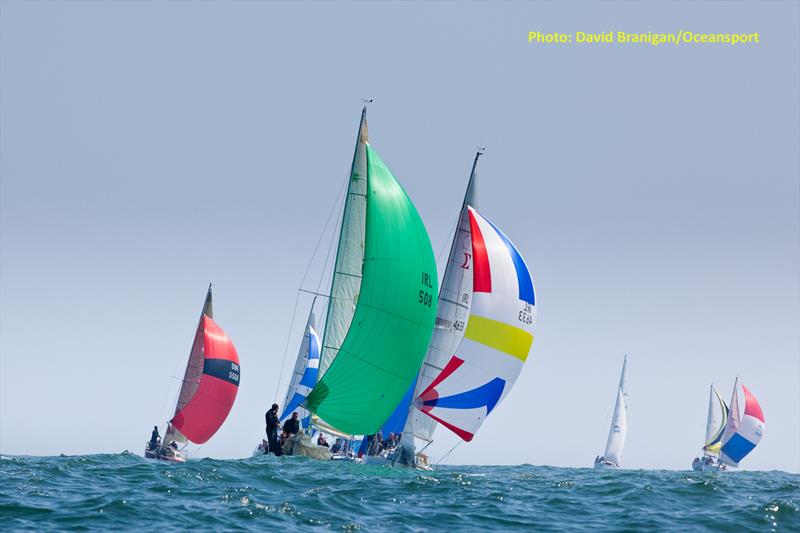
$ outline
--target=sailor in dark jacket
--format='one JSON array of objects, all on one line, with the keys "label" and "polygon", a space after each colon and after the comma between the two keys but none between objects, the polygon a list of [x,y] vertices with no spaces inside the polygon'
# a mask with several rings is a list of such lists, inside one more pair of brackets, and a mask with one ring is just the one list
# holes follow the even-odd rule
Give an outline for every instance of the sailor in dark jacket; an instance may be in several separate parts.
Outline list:
[{"label": "sailor in dark jacket", "polygon": [[160,438],[157,426],[154,426],[154,428],[151,434],[151,438],[149,442],[149,449],[154,450],[158,447],[159,443],[159,438]]},{"label": "sailor in dark jacket", "polygon": [[265,414],[266,424],[266,430],[269,446],[267,453],[271,452],[276,453],[278,449],[278,440],[277,431],[279,426],[278,409],[279,408],[278,404],[273,404],[270,410]]},{"label": "sailor in dark jacket", "polygon": [[283,431],[289,435],[293,435],[297,434],[300,430],[300,423],[298,417],[298,413],[294,412],[291,418],[284,423],[283,427]]}]

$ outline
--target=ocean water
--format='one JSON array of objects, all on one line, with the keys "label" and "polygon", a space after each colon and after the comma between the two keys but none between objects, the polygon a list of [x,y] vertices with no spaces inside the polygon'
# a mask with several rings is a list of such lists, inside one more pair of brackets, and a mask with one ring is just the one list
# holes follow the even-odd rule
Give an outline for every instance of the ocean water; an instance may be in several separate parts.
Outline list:
[{"label": "ocean water", "polygon": [[800,531],[800,475],[775,471],[708,473],[633,470],[617,472],[534,466],[440,466],[433,473],[331,462],[320,462],[305,458],[264,456],[239,460],[200,459],[181,464],[147,460],[134,454],[116,454],[62,457],[0,457],[0,530],[185,530],[202,527],[207,530],[362,531],[475,531],[479,530],[596,531]]}]

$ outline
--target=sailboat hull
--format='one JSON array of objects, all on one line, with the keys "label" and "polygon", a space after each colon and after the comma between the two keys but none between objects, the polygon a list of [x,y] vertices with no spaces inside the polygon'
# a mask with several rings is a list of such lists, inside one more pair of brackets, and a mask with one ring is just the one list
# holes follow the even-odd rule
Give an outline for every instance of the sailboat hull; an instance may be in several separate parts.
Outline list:
[{"label": "sailboat hull", "polygon": [[186,462],[187,459],[185,454],[179,451],[170,452],[161,446],[155,450],[150,449],[146,446],[144,454],[144,457],[148,459],[153,459],[181,463]]},{"label": "sailboat hull", "polygon": [[594,469],[600,470],[609,469],[620,469],[620,466],[614,463],[610,462],[602,461],[604,462],[595,462],[594,465]]},{"label": "sailboat hull", "polygon": [[699,458],[695,458],[692,463],[692,469],[697,472],[714,471],[719,471],[727,469],[724,464],[720,463],[715,459],[714,459],[709,463]]}]

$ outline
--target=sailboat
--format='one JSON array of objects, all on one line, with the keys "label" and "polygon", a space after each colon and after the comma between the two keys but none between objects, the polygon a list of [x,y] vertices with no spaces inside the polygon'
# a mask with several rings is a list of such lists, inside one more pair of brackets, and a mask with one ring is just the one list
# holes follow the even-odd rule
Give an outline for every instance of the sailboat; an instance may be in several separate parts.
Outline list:
[{"label": "sailboat", "polygon": [[[475,157],[466,192],[459,214],[440,293],[434,332],[415,383],[396,409],[406,419],[397,449],[367,462],[383,460],[391,464],[429,470],[430,464],[424,451],[432,442],[435,428],[440,424],[465,441],[471,441],[484,420],[510,391],[528,357],[533,341],[532,331],[536,316],[534,288],[530,271],[517,248],[500,229],[476,210],[476,168],[481,151]],[[417,452],[415,438],[426,444]]]},{"label": "sailboat", "polygon": [[[762,409],[755,397],[748,388],[738,383],[738,376],[734,385],[730,403],[729,414],[721,442],[719,462],[730,467],[738,467],[743,458],[753,451],[762,438],[765,428],[765,421]],[[744,414],[740,416],[738,392],[740,386],[744,395]]]},{"label": "sailboat", "polygon": [[619,383],[616,396],[614,412],[609,432],[606,446],[604,454],[596,458],[594,464],[594,469],[616,468],[620,468],[622,455],[626,438],[627,430],[627,370],[628,356],[625,355]]},{"label": "sailboat", "polygon": [[314,310],[313,304],[308,317],[302,342],[297,356],[295,365],[283,405],[284,405],[279,421],[284,421],[295,412],[298,412],[301,428],[305,429],[309,427],[311,420],[311,414],[302,404],[317,382],[319,367],[321,342],[316,329]]},{"label": "sailboat", "polygon": [[169,421],[164,437],[160,442],[147,443],[144,457],[183,463],[187,457],[186,447],[188,443],[203,444],[215,434],[228,416],[236,397],[240,380],[240,368],[238,355],[232,342],[213,319],[212,290],[210,284],[202,311],[173,416]]},{"label": "sailboat", "polygon": [[702,471],[720,468],[719,457],[722,439],[724,431],[727,425],[728,415],[728,407],[719,393],[712,384],[710,387],[705,443],[703,447],[703,456],[695,458],[692,463],[692,468],[696,471]]},{"label": "sailboat", "polygon": [[365,105],[362,111],[344,206],[319,356],[318,380],[299,405],[312,414],[311,424],[337,434],[350,436],[374,434],[389,417],[415,380],[432,334],[438,299],[438,280],[434,255],[425,226],[408,195],[369,142]]}]

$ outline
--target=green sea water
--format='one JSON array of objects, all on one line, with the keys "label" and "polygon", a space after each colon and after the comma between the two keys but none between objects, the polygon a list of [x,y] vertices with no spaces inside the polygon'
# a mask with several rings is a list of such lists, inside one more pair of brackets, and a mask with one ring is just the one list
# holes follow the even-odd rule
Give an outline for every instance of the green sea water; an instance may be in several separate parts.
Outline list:
[{"label": "green sea water", "polygon": [[708,473],[634,470],[611,471],[533,466],[441,466],[431,473],[298,458],[265,456],[239,460],[199,459],[180,464],[148,460],[136,455],[126,453],[67,457],[0,457],[0,530],[53,530],[116,531],[125,530],[314,531],[570,531],[800,531],[800,475],[776,471]]}]

